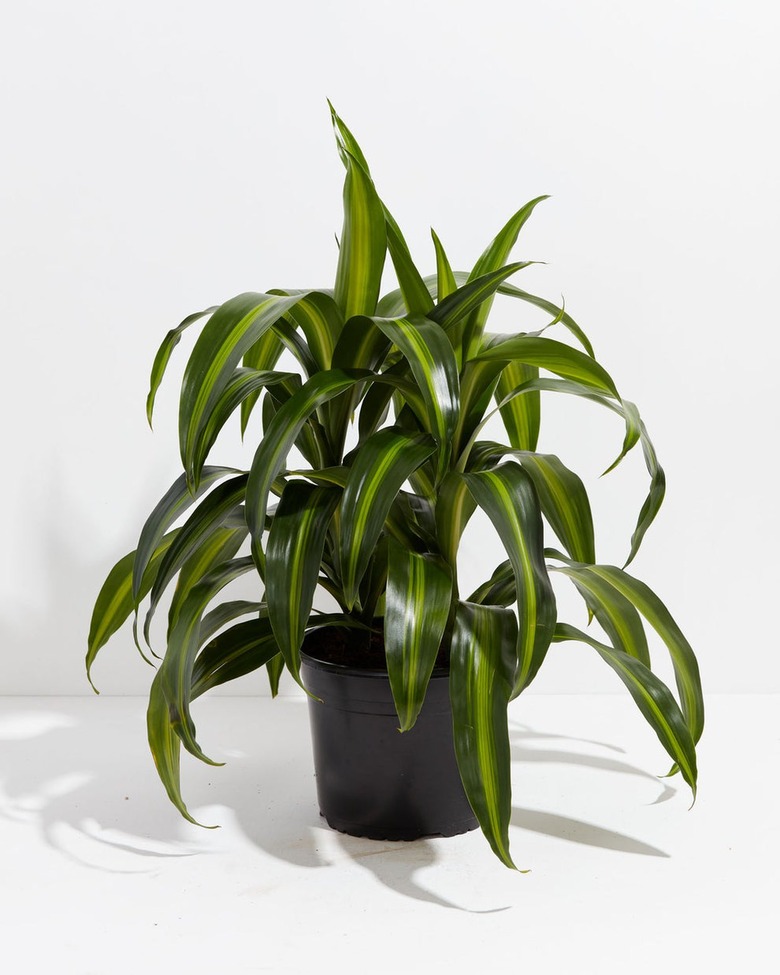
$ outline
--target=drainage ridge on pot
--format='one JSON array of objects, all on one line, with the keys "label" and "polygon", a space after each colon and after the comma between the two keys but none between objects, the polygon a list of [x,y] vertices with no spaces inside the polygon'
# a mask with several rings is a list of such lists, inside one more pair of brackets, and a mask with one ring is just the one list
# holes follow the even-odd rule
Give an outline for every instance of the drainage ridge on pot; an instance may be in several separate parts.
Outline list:
[{"label": "drainage ridge on pot", "polygon": [[448,669],[437,667],[432,674],[423,707],[413,728],[401,734],[386,670],[351,667],[318,658],[317,642],[308,638],[302,651],[302,675],[306,688],[320,700],[308,698],[318,799],[321,813],[331,827],[351,835],[384,840],[411,840],[426,836],[450,836],[474,829],[479,825],[464,792],[456,762],[453,741]]}]

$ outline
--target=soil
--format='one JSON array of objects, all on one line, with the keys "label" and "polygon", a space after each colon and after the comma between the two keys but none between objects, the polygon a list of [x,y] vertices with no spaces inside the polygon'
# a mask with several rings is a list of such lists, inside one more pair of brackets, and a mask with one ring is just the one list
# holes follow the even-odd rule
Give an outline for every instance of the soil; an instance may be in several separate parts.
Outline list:
[{"label": "soil", "polygon": [[[372,630],[368,633],[364,630],[344,627],[326,626],[307,634],[302,649],[313,657],[327,662],[358,669],[387,670],[382,629]],[[448,654],[442,645],[436,659],[435,667],[448,667]],[[381,627],[381,619],[378,623]]]}]

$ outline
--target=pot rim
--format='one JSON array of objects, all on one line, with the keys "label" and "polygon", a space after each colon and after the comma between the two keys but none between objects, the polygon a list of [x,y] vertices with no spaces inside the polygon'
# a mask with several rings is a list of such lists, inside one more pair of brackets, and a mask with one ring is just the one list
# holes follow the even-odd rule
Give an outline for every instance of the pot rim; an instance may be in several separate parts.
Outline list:
[{"label": "pot rim", "polygon": [[[350,676],[389,680],[388,670],[379,668],[362,668],[333,662],[316,657],[310,651],[300,649],[301,662],[315,669],[345,676]],[[449,667],[435,666],[429,679],[441,679],[449,677]]]}]

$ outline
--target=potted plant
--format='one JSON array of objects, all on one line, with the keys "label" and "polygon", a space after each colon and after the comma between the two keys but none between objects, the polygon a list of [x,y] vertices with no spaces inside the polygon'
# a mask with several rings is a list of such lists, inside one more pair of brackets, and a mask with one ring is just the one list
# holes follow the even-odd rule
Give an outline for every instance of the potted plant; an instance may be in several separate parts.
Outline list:
[{"label": "potted plant", "polygon": [[[157,389],[182,331],[207,318],[186,365],[180,395],[179,432],[183,471],[144,523],[136,549],[112,568],[93,609],[86,662],[88,675],[99,650],[131,615],[137,647],[150,643],[150,624],[165,592],[177,579],[168,611],[167,645],[149,692],[148,737],[159,775],[174,805],[192,822],[179,789],[180,747],[205,762],[191,713],[191,702],[211,688],[265,666],[274,695],[283,669],[309,692],[321,808],[333,826],[363,835],[404,837],[461,831],[479,824],[497,856],[509,866],[510,762],[506,706],[532,683],[553,641],[579,640],[591,647],[619,676],[691,790],[696,788],[696,745],[703,727],[702,693],[695,654],[661,600],[623,568],[597,563],[590,506],[583,482],[555,454],[537,452],[542,393],[582,397],[621,416],[626,432],[615,465],[639,443],[650,477],[650,490],[638,516],[626,565],[633,559],[662,502],[665,478],[637,408],[622,397],[579,326],[565,310],[507,282],[530,262],[508,262],[518,234],[543,196],[514,213],[468,273],[454,272],[435,232],[436,275],[421,276],[396,222],[377,194],[366,160],[350,131],[331,108],[338,149],[345,167],[344,216],[334,289],[246,293],[187,318],[166,335],[153,364],[147,410],[150,423]],[[472,594],[459,590],[457,561],[460,536],[477,505],[488,515],[508,557]],[[263,431],[249,471],[206,463],[222,427],[237,415],[243,432],[258,409]],[[497,335],[485,329],[496,292],[543,309],[551,319],[541,330]],[[558,620],[551,577],[567,576],[604,632],[600,639]],[[680,703],[652,670],[644,623],[655,629],[671,655]],[[216,599],[230,583],[246,573],[258,573],[264,592],[256,600]],[[380,281],[388,252],[400,287],[380,298]],[[498,412],[507,442],[482,439],[485,422]],[[553,325],[569,331],[575,345],[548,335]],[[295,371],[277,368],[284,349],[293,354]],[[318,591],[330,596],[329,612],[313,607]],[[149,599],[142,626],[138,610]]]}]

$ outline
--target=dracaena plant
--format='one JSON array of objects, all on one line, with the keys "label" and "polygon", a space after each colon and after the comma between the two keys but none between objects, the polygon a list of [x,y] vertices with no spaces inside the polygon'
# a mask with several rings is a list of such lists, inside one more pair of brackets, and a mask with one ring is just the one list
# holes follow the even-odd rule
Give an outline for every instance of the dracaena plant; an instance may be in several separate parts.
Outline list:
[{"label": "dracaena plant", "polygon": [[[511,866],[508,839],[511,795],[507,705],[531,684],[554,641],[578,640],[590,647],[617,673],[689,787],[696,789],[696,744],[703,727],[703,704],[697,663],[690,645],[657,595],[623,568],[597,563],[590,506],[584,483],[556,454],[537,451],[542,393],[581,397],[618,414],[626,430],[616,464],[639,443],[649,473],[650,489],[639,513],[626,564],[633,559],[662,502],[665,478],[636,406],[622,397],[579,326],[565,310],[508,282],[528,261],[508,262],[519,233],[543,196],[515,212],[468,273],[453,271],[439,238],[433,233],[436,274],[424,278],[417,269],[399,227],[379,197],[363,153],[342,120],[332,111],[338,151],[346,169],[343,221],[334,287],[245,293],[190,317],[166,335],[154,361],[147,407],[149,419],[167,363],[184,330],[207,318],[183,372],[178,432],[183,471],[144,523],[136,549],[113,567],[97,599],[89,635],[87,670],[108,638],[132,615],[138,649],[150,641],[150,624],[165,592],[176,581],[169,609],[165,652],[151,684],[147,733],[159,775],[174,805],[191,820],[180,791],[180,746],[206,763],[191,714],[191,702],[211,688],[265,666],[274,694],[284,668],[300,683],[301,647],[307,632],[326,626],[352,626],[359,641],[380,630],[401,731],[414,727],[438,653],[448,661],[456,755],[466,794],[496,855]],[[477,506],[484,510],[504,545],[507,558],[475,592],[460,592],[457,559],[462,532]],[[206,463],[228,419],[242,425],[261,410],[262,432],[249,471]],[[496,293],[546,311],[551,321],[540,330],[498,335],[485,330]],[[598,639],[558,619],[551,577],[569,578],[603,631]],[[678,697],[652,672],[644,623],[657,632],[672,658]],[[256,601],[217,598],[230,583],[248,572],[259,576]],[[380,298],[380,284],[388,252],[400,287]],[[498,412],[507,442],[481,439],[486,421]],[[315,609],[319,590],[329,593],[338,612]],[[295,372],[276,368],[284,349],[293,353]],[[552,337],[552,326],[571,336],[571,343]]]}]

